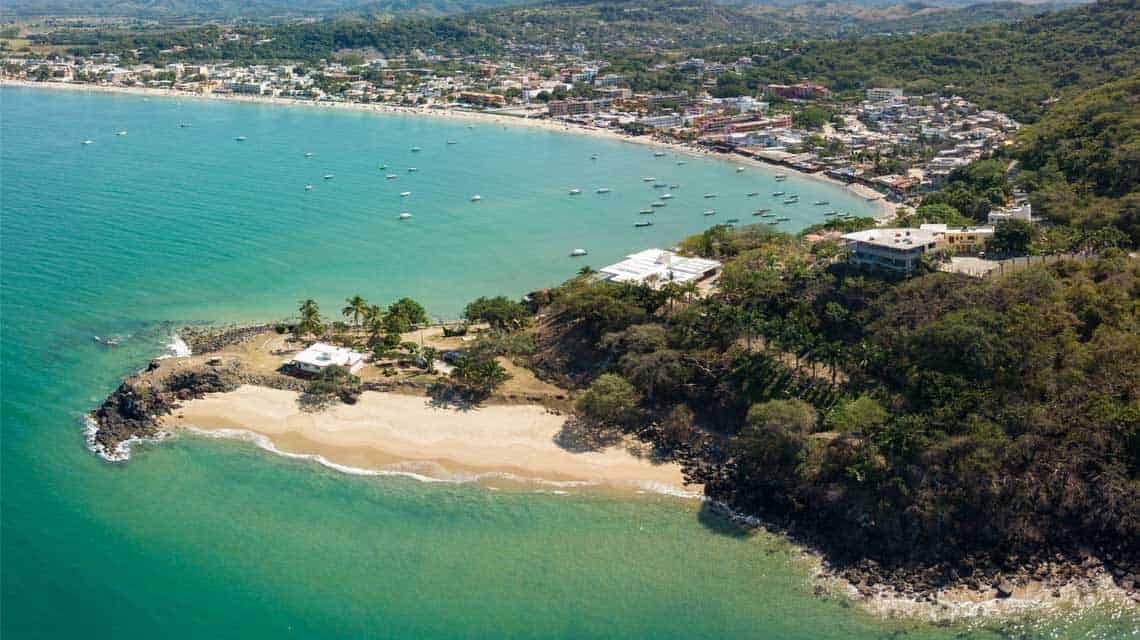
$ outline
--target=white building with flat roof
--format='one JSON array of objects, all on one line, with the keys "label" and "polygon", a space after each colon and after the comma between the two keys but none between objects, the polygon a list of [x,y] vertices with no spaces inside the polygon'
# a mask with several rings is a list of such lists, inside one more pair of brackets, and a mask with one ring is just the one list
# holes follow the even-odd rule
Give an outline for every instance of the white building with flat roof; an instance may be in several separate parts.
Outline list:
[{"label": "white building with flat roof", "polygon": [[340,366],[354,374],[358,372],[363,365],[365,355],[346,347],[339,347],[325,343],[317,342],[299,353],[292,359],[291,364],[295,367],[308,373],[316,374],[333,365]]},{"label": "white building with flat roof", "polygon": [[700,258],[685,257],[671,251],[656,249],[648,249],[628,256],[625,260],[602,268],[599,272],[603,280],[611,282],[648,284],[656,289],[669,282],[680,284],[691,281],[698,281],[715,275],[722,266],[718,261]]},{"label": "white building with flat roof", "polygon": [[936,248],[939,234],[927,229],[893,228],[877,228],[845,234],[842,236],[851,252],[850,261],[855,264],[910,274],[916,271],[925,252]]}]

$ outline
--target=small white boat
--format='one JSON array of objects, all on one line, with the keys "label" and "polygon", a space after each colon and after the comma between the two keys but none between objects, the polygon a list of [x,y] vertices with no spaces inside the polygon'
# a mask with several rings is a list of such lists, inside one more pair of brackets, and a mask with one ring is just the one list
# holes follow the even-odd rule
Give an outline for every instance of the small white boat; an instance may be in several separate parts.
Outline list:
[{"label": "small white boat", "polygon": [[242,142],[247,140],[247,136],[236,136],[234,139],[235,141]]},{"label": "small white boat", "polygon": [[481,195],[477,194],[475,194],[469,199],[473,202],[478,202],[482,200],[482,199]]},{"label": "small white boat", "polygon": [[385,170],[387,169],[387,165],[382,163],[378,166],[378,170]]},{"label": "small white boat", "polygon": [[716,198],[718,194],[714,193],[705,193],[703,197],[707,199]]},{"label": "small white boat", "polygon": [[313,157],[313,153],[311,152],[305,152],[304,157],[307,158],[311,158]]},{"label": "small white boat", "polygon": [[596,160],[598,159],[598,155],[599,154],[595,153],[591,155],[590,159],[592,160]]},{"label": "small white boat", "polygon": [[642,178],[643,182],[655,182],[657,178],[653,177],[644,177]]},{"label": "small white boat", "polygon": [[611,188],[604,187],[596,189],[596,193],[601,194],[611,193]]},{"label": "small white boat", "polygon": [[737,167],[736,170],[737,173],[741,173],[746,169],[743,167]]},{"label": "small white boat", "polygon": [[127,131],[125,130],[120,130],[116,132],[116,136],[125,136],[127,135]]},{"label": "small white boat", "polygon": [[93,140],[89,139],[85,139],[82,143],[84,145],[89,145],[93,144]]},{"label": "small white boat", "polygon": [[786,174],[776,174],[775,176],[775,180],[778,181],[782,181],[786,180],[787,176]]},{"label": "small white boat", "polygon": [[445,143],[448,145],[453,145],[457,144],[457,141],[453,140],[449,140]]},{"label": "small white boat", "polygon": [[759,195],[759,192],[754,191],[746,194],[746,197],[754,197]]},{"label": "small white boat", "polygon": [[330,180],[334,178],[335,178],[335,174],[330,173],[322,176],[323,180]]},{"label": "small white boat", "polygon": [[401,198],[408,197],[412,194],[411,193],[410,191],[404,191],[406,192],[402,192],[399,194]]},{"label": "small white boat", "polygon": [[666,193],[661,195],[661,199],[664,200],[670,199],[674,198],[674,194],[668,193]]},{"label": "small white boat", "polygon": [[395,174],[388,174],[384,177],[389,180],[396,179],[398,176]]},{"label": "small white boat", "polygon": [[773,192],[772,195],[774,197],[780,197],[785,195],[785,191],[776,191],[778,192]]},{"label": "small white boat", "polygon": [[589,252],[585,249],[579,248],[571,251],[570,254],[571,257],[577,257],[586,256]]},{"label": "small white boat", "polygon": [[413,215],[407,212],[403,212],[399,214],[398,218],[401,220],[406,220],[411,218],[412,216]]},{"label": "small white boat", "polygon": [[188,123],[179,123],[178,127],[181,128],[190,128],[192,125]]},{"label": "small white boat", "polygon": [[638,222],[633,225],[636,227],[648,227],[653,225],[653,222],[649,220],[645,220],[647,221]]},{"label": "small white boat", "polygon": [[641,215],[651,215],[655,213],[655,211],[651,208],[649,209],[643,209],[639,211],[640,216]]},{"label": "small white boat", "polygon": [[582,193],[581,189],[577,188],[571,188],[569,191],[569,195],[573,196],[575,195],[579,195]]},{"label": "small white boat", "polygon": [[839,215],[839,211],[828,211],[824,213],[824,216],[828,216],[827,217]]},{"label": "small white boat", "polygon": [[830,204],[829,201],[823,200],[818,200],[813,203],[813,204],[819,206],[827,205]]},{"label": "small white boat", "polygon": [[658,208],[667,206],[667,203],[663,202],[652,202],[650,205],[651,207]]},{"label": "small white boat", "polygon": [[778,222],[785,222],[790,221],[790,217],[779,217],[775,219]]},{"label": "small white boat", "polygon": [[716,210],[714,209],[708,209],[703,212],[704,217],[705,216],[711,216],[716,214]]},{"label": "small white boat", "polygon": [[667,187],[670,189],[676,189],[680,187],[680,185],[678,184],[671,184]]},{"label": "small white boat", "polygon": [[416,167],[410,167],[406,170],[409,172],[418,172],[418,168]]},{"label": "small white boat", "polygon": [[789,198],[784,200],[783,199],[783,204],[787,205],[799,203],[797,198]]},{"label": "small white boat", "polygon": [[658,151],[653,153],[654,157],[663,157],[667,154],[666,153],[662,151]]},{"label": "small white boat", "polygon": [[417,152],[421,151],[421,147],[417,146],[414,146],[410,148],[411,152]]},{"label": "small white boat", "polygon": [[686,161],[682,160],[680,160],[676,162],[676,165],[680,166],[686,164]]},{"label": "small white boat", "polygon": [[313,186],[310,184],[306,184],[305,187],[305,191],[311,191],[313,190]]}]

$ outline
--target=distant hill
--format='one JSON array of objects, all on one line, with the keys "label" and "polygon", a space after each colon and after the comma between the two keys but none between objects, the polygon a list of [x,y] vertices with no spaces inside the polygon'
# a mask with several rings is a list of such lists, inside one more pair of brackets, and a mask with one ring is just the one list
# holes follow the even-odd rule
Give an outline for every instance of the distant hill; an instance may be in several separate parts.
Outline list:
[{"label": "distant hill", "polygon": [[8,0],[5,4],[5,14],[17,16],[97,16],[151,18],[174,17],[195,17],[217,19],[318,16],[328,16],[348,13],[369,14],[398,13],[433,15],[448,14],[519,3],[523,0],[86,0]]}]

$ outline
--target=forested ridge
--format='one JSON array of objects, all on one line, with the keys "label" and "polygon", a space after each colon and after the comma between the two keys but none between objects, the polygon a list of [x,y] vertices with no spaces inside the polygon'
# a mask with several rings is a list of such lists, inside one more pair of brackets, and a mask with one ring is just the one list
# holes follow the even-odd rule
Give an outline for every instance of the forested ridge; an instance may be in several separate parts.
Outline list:
[{"label": "forested ridge", "polygon": [[891,568],[922,568],[930,585],[1008,570],[1059,554],[1070,559],[1093,552],[1132,572],[1140,565],[1140,263],[1118,250],[1107,250],[1097,259],[1063,262],[986,280],[941,272],[898,281],[850,269],[830,241],[813,243],[753,226],[731,232],[719,227],[683,243],[688,250],[726,260],[719,290],[705,299],[668,282],[659,291],[642,286],[599,283],[584,275],[532,298],[545,313],[535,330],[538,346],[529,363],[543,375],[584,390],[578,409],[598,428],[637,432],[680,460],[711,497],[786,527],[821,547],[838,563],[873,560]]}]

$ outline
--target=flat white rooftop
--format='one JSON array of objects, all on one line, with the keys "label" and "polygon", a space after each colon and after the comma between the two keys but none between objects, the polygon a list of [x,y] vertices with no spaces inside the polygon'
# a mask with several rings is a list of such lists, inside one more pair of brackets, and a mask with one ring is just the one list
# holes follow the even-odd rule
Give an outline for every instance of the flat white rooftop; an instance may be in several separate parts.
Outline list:
[{"label": "flat white rooftop", "polygon": [[879,247],[901,250],[918,249],[935,242],[937,234],[933,231],[925,229],[901,228],[878,228],[844,234],[842,237],[847,240]]},{"label": "flat white rooftop", "polygon": [[703,278],[713,273],[721,267],[721,263],[714,260],[681,256],[671,251],[656,249],[649,249],[626,256],[625,260],[600,269],[600,273],[604,279],[613,282],[629,282],[650,284],[655,287],[659,287],[670,281],[678,284]]}]

